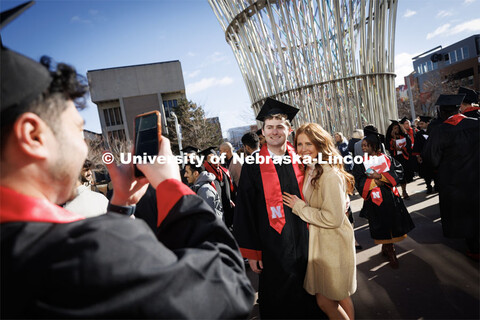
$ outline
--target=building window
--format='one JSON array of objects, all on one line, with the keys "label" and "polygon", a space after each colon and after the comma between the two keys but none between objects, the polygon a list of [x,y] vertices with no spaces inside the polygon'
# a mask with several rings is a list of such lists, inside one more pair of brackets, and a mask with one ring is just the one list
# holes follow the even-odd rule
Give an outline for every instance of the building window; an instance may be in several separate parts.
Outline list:
[{"label": "building window", "polygon": [[118,125],[122,125],[123,123],[123,119],[122,119],[120,107],[112,107],[114,108],[109,108],[103,109],[104,114],[105,124],[108,127]]},{"label": "building window", "polygon": [[422,66],[420,65],[418,66],[417,67],[417,72],[418,74],[422,74]]},{"label": "building window", "polygon": [[468,47],[462,47],[463,59],[468,59],[469,57],[469,52]]},{"label": "building window", "polygon": [[438,68],[438,62],[434,62],[433,65],[433,70],[439,69]]},{"label": "building window", "polygon": [[457,60],[456,52],[454,51],[450,52],[449,54],[450,60],[449,58],[450,63],[455,63]]},{"label": "building window", "polygon": [[122,128],[121,130],[117,130],[109,131],[108,133],[108,137],[109,141],[124,141],[126,140],[125,136],[125,132]]},{"label": "building window", "polygon": [[462,54],[462,49],[460,48],[456,50],[457,61],[463,60],[464,58]]},{"label": "building window", "polygon": [[166,117],[168,117],[170,116],[170,112],[174,110],[178,105],[178,101],[175,99],[171,100],[164,100],[163,103],[164,108]]}]

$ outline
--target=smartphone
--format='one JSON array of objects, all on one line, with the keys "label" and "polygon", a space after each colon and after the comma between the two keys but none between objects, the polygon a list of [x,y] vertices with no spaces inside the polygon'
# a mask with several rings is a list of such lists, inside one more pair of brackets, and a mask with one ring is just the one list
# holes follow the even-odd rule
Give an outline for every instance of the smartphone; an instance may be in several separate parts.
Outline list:
[{"label": "smartphone", "polygon": [[372,174],[376,172],[376,171],[371,168],[369,168],[366,170],[366,174]]},{"label": "smartphone", "polygon": [[[154,111],[138,115],[135,117],[134,126],[134,152],[136,156],[153,155],[158,155],[159,149],[159,145],[161,141],[161,118],[160,111]],[[145,175],[134,165],[135,171],[135,177],[141,177]]]}]

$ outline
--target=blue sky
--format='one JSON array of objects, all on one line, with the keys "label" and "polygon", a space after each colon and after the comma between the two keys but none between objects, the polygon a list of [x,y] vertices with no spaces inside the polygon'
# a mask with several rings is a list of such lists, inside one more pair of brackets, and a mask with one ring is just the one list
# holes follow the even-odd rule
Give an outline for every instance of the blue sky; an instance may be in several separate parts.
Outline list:
[{"label": "blue sky", "polygon": [[[37,0],[36,4],[2,30],[3,44],[36,60],[46,53],[57,61],[73,64],[83,76],[89,70],[174,60],[180,60],[185,80],[187,98],[204,106],[208,116],[219,116],[225,136],[228,128],[254,123],[249,97],[232,51],[226,42],[224,34],[207,0],[108,0],[96,1],[74,0]],[[480,33],[480,0],[400,0],[397,13],[395,60],[397,76],[397,85],[403,83],[403,77],[413,70],[411,58],[438,45],[447,46],[471,35]],[[86,129],[97,132],[101,132],[96,106],[90,102],[88,108],[81,112],[86,121]],[[0,8],[2,12],[25,1],[0,0]]]}]

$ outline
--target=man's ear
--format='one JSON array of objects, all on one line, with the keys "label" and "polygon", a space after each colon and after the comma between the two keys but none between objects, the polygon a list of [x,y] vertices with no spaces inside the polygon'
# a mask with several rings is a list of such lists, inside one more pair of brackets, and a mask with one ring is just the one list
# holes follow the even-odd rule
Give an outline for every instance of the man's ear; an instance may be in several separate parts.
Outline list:
[{"label": "man's ear", "polygon": [[48,125],[37,115],[31,112],[27,112],[20,115],[14,123],[12,133],[14,137],[13,137],[18,146],[21,151],[31,157],[39,159],[45,159],[49,153],[47,146],[47,137],[53,136],[53,133]]},{"label": "man's ear", "polygon": [[196,180],[200,174],[199,172],[195,170],[194,172],[193,170],[193,175],[195,179]]}]

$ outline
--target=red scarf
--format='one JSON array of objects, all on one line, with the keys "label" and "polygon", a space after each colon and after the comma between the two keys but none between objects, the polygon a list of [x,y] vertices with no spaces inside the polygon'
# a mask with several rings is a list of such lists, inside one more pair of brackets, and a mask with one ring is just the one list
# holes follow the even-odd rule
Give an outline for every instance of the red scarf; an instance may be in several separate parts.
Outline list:
[{"label": "red scarf", "polygon": [[469,106],[471,107],[467,107],[463,112],[463,114],[467,113],[468,112],[480,110],[480,107]]},{"label": "red scarf", "polygon": [[414,133],[415,135],[413,128],[410,128],[407,132],[410,137],[411,141],[411,145],[413,148],[414,144]]},{"label": "red scarf", "polygon": [[220,166],[217,168],[216,168],[211,164],[209,162],[205,161],[204,164],[205,169],[209,172],[215,175],[216,179],[221,182],[223,181],[223,173],[225,173],[228,178],[231,192],[235,191],[234,190],[234,187],[228,169],[226,169]]},{"label": "red scarf", "polygon": [[[280,235],[286,223],[283,203],[282,192],[277,172],[274,164],[271,158],[266,144],[264,144],[258,154],[266,159],[270,158],[267,164],[266,161],[262,164],[259,165],[261,174],[267,211],[271,228],[274,228]],[[303,199],[302,189],[303,185],[304,175],[300,168],[298,163],[293,163],[293,161],[295,152],[293,146],[287,142],[287,148],[288,154],[292,160],[292,164],[299,187],[301,198]]]}]

